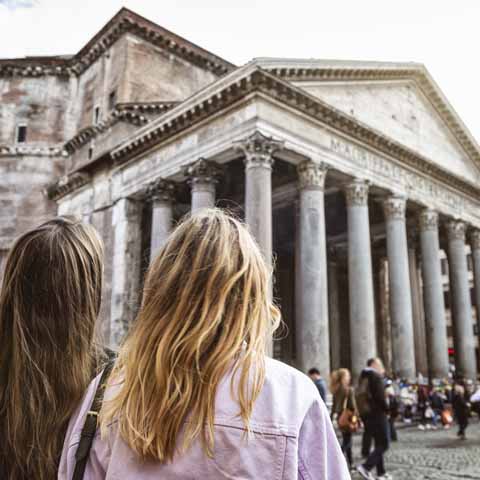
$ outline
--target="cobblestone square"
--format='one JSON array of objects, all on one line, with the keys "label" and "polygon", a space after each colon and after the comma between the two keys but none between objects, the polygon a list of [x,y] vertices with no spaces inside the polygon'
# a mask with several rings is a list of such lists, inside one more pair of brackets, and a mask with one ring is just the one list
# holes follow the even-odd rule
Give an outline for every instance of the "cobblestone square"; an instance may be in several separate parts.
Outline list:
[{"label": "cobblestone square", "polygon": [[[480,479],[480,422],[474,421],[467,430],[467,441],[458,440],[456,436],[457,431],[455,427],[449,430],[442,429],[422,431],[413,427],[398,430],[398,442],[393,443],[386,457],[386,463],[387,471],[393,476],[394,480],[433,480]],[[361,436],[356,436],[354,451],[356,461],[359,454]],[[361,477],[357,474],[353,474],[353,480]]]}]

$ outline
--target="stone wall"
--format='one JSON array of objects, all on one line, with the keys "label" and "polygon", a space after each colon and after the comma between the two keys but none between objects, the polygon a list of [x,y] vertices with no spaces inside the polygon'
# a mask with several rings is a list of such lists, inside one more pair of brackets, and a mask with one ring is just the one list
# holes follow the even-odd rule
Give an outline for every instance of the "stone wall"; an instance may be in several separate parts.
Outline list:
[{"label": "stone wall", "polygon": [[125,40],[126,68],[122,93],[122,101],[129,102],[174,101],[180,101],[185,99],[218,78],[212,73],[195,66],[180,58],[170,54],[159,48],[132,35],[127,35]]},{"label": "stone wall", "polygon": [[66,118],[70,93],[70,81],[54,76],[37,77],[33,78],[13,76],[15,77],[0,78],[0,145],[16,145],[16,130],[18,125],[23,124],[27,126],[27,134],[26,141],[29,146],[41,146],[62,144],[65,139]]},{"label": "stone wall", "polygon": [[[45,186],[59,176],[63,171],[63,159],[60,152],[65,136],[66,115],[69,96],[69,81],[53,77],[32,78],[16,77],[0,78],[0,183],[0,259],[5,257],[15,237],[55,214],[56,206],[54,202],[48,200],[42,193]],[[25,125],[27,129],[25,142],[17,143],[17,129],[19,125]]]}]

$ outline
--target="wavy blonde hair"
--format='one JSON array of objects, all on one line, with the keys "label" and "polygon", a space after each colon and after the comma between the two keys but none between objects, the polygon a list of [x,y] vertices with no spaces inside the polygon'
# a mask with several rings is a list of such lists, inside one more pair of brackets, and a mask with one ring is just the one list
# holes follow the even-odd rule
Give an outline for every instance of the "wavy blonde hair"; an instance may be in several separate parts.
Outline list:
[{"label": "wavy blonde hair", "polygon": [[45,223],[21,236],[12,247],[6,262],[0,296],[0,479],[17,479],[51,480],[55,479],[67,424],[93,376],[100,360],[100,354],[95,341],[95,325],[100,306],[102,284],[103,252],[102,243],[93,227],[82,223],[73,217],[60,217]]},{"label": "wavy blonde hair", "polygon": [[[215,396],[220,380],[233,368],[231,389],[239,405],[239,413],[247,429],[254,405],[264,383],[264,362],[267,343],[280,320],[280,313],[270,300],[269,287],[272,273],[250,233],[239,221],[219,210],[202,210],[186,219],[174,230],[147,272],[141,308],[135,323],[121,350],[110,383],[120,382],[114,397],[105,402],[100,416],[103,435],[113,420],[117,421],[120,435],[141,458],[163,462],[172,461],[176,452],[184,452],[199,436],[206,454],[212,456],[214,443]],[[240,378],[235,392],[233,379],[238,372]]]}]

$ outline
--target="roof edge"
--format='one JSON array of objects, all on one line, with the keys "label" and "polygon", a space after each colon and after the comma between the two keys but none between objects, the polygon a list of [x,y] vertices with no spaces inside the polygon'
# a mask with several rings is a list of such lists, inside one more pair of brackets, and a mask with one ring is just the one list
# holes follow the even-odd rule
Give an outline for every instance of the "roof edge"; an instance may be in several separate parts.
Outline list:
[{"label": "roof edge", "polygon": [[261,58],[254,59],[251,63],[287,81],[354,81],[411,79],[415,81],[423,93],[430,102],[443,120],[467,155],[480,169],[480,145],[446,97],[427,69],[424,64],[411,62],[388,62],[356,61],[301,59],[282,59]]},{"label": "roof edge", "polygon": [[0,59],[0,76],[31,76],[54,75],[61,76],[80,75],[114,43],[125,33],[131,33],[180,57],[197,66],[221,76],[235,69],[235,65],[185,39],[132,11],[124,7],[117,12],[76,54],[70,57],[66,56],[24,57],[26,58]]}]

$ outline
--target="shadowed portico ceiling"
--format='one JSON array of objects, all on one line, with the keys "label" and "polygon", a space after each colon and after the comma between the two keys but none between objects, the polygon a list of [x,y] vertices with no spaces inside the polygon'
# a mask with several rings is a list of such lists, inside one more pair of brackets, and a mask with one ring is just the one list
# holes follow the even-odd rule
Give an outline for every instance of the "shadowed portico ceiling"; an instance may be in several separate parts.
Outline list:
[{"label": "shadowed portico ceiling", "polygon": [[299,84],[303,82],[373,82],[407,80],[414,82],[429,101],[469,158],[480,168],[480,147],[475,139],[423,64],[411,62],[385,62],[301,59],[258,58],[250,62],[285,80]]}]

